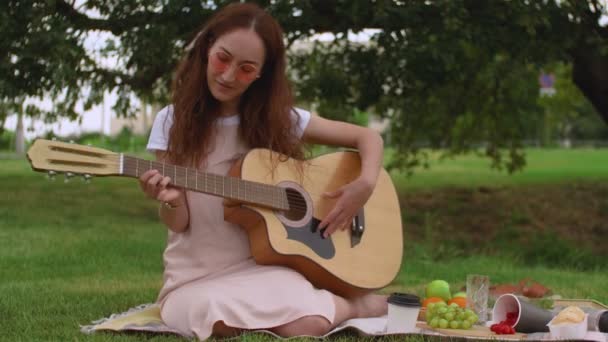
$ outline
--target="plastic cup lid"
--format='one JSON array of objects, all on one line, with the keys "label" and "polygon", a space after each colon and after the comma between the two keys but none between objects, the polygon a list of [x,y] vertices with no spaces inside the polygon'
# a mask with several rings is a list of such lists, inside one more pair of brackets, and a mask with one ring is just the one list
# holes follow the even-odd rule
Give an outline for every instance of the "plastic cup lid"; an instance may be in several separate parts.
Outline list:
[{"label": "plastic cup lid", "polygon": [[388,303],[400,306],[421,307],[420,298],[420,297],[417,296],[412,294],[402,293],[392,293],[387,300]]}]

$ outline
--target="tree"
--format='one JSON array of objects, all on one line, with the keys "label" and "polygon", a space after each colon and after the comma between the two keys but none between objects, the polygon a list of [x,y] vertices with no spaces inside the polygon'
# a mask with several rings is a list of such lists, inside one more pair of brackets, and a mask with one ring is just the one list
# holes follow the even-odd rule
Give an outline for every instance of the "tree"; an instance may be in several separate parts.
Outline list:
[{"label": "tree", "polygon": [[581,93],[580,89],[575,86],[570,76],[572,75],[572,66],[561,63],[546,66],[555,76],[556,80],[555,85],[556,93],[551,96],[540,96],[539,103],[543,108],[545,112],[545,121],[536,128],[537,133],[541,130],[545,132],[547,140],[561,139],[567,141],[571,139],[584,140],[608,139],[608,125],[604,125],[591,104]]},{"label": "tree", "polygon": [[[543,114],[537,103],[536,77],[540,67],[551,62],[561,61],[573,64],[573,80],[608,123],[608,28],[600,26],[599,17],[607,12],[600,0],[496,1],[457,0],[400,1],[376,0],[258,0],[260,4],[270,10],[283,25],[289,44],[321,32],[333,32],[339,38],[328,46],[319,46],[292,56],[291,62],[301,99],[320,103],[321,115],[344,118],[359,110],[390,116],[393,123],[393,141],[400,152],[397,164],[411,166],[420,162],[420,142],[447,148],[450,153],[462,153],[483,144],[485,153],[499,165],[514,170],[525,165],[520,148],[526,121]],[[61,116],[77,118],[76,102],[84,98],[85,109],[100,102],[104,91],[114,90],[120,95],[115,110],[123,116],[133,112],[129,95],[133,93],[149,102],[166,102],[171,73],[184,48],[213,10],[230,1],[214,0],[85,0],[76,7],[74,0],[8,0],[0,4],[0,100],[4,106],[52,121]],[[85,50],[85,38],[90,31],[112,34],[96,56]],[[347,32],[358,32],[367,28],[378,29],[370,44],[360,45],[347,41]],[[50,110],[29,104],[23,109],[23,99],[52,97],[54,105]],[[99,56],[117,57],[117,65],[104,66],[99,61]]]},{"label": "tree", "polygon": [[[608,123],[608,107],[604,102],[608,97],[608,28],[600,26],[599,19],[608,10],[598,1],[491,1],[451,0],[447,1],[415,1],[398,5],[394,2],[345,3],[340,1],[325,2],[323,13],[335,27],[349,28],[372,27],[380,29],[375,35],[371,46],[353,45],[343,38],[329,47],[313,49],[313,59],[304,53],[294,65],[303,69],[298,74],[307,75],[300,86],[303,95],[316,100],[330,113],[350,112],[349,106],[365,107],[373,104],[377,112],[390,115],[394,123],[394,141],[400,150],[398,164],[412,166],[424,161],[417,146],[418,142],[446,148],[449,154],[462,153],[483,144],[485,154],[491,157],[496,167],[505,166],[512,172],[525,164],[521,148],[526,129],[530,122],[538,121],[544,112],[537,104],[537,79],[540,69],[546,64],[561,61],[573,64],[573,78],[604,120]],[[329,87],[339,87],[348,96],[349,102],[343,101],[336,90],[328,92]],[[358,18],[352,13],[366,13]],[[340,18],[357,18],[361,21]]]}]

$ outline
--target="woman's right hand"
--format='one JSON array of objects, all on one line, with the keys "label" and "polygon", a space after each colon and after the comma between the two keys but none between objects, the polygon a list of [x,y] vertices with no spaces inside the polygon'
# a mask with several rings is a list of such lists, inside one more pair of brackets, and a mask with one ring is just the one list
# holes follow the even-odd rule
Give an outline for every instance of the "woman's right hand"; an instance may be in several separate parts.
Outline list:
[{"label": "woman's right hand", "polygon": [[169,185],[171,181],[171,177],[164,176],[157,170],[148,170],[140,176],[139,181],[141,189],[145,193],[147,197],[163,202],[169,203],[173,207],[181,206],[184,202],[184,193],[179,189]]}]

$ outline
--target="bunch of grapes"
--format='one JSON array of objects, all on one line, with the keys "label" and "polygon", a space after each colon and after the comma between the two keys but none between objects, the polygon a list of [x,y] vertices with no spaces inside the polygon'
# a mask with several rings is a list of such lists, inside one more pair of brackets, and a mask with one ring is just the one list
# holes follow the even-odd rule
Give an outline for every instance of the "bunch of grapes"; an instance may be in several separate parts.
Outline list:
[{"label": "bunch of grapes", "polygon": [[472,310],[463,308],[454,303],[449,305],[443,302],[437,302],[428,304],[426,314],[426,322],[433,328],[468,329],[478,320],[478,316]]}]

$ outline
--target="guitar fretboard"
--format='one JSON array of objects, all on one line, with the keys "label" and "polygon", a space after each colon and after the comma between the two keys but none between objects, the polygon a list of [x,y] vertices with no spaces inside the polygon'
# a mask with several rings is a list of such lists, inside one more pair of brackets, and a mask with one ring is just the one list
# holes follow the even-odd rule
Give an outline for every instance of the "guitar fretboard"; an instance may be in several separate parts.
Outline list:
[{"label": "guitar fretboard", "polygon": [[218,196],[241,202],[250,203],[281,210],[288,210],[289,206],[285,189],[280,187],[239,179],[241,178],[223,176],[211,173],[200,172],[192,168],[188,168],[160,162],[142,159],[125,155],[123,158],[123,174],[132,177],[138,178],[147,171],[153,169],[157,170],[163,175],[171,178],[171,184],[177,186],[187,189]]}]

